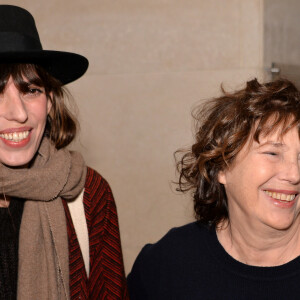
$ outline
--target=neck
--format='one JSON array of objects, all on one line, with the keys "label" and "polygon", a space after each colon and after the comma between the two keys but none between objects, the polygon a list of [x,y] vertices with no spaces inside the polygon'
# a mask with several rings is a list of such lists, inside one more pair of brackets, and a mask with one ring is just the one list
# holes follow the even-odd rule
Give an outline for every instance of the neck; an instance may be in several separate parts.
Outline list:
[{"label": "neck", "polygon": [[276,266],[284,264],[299,256],[300,252],[300,242],[299,217],[296,222],[289,228],[285,230],[277,230],[269,227],[263,228],[256,228],[232,221],[229,223],[224,222],[217,230],[217,234],[219,241],[228,254],[237,260],[246,264],[256,266]]}]

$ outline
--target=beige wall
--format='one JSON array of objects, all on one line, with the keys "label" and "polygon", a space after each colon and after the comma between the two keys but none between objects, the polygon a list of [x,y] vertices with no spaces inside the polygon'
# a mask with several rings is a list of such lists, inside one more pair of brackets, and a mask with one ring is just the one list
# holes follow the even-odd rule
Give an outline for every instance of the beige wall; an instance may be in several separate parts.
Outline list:
[{"label": "beige wall", "polygon": [[262,0],[149,0],[145,1],[135,0],[50,0],[46,1],[30,0],[10,0],[5,3],[20,5],[30,10],[35,16],[44,48],[79,52],[90,59],[90,68],[84,77],[69,87],[79,106],[82,131],[78,142],[75,147],[83,153],[89,165],[98,170],[110,182],[117,202],[126,269],[128,273],[137,254],[145,243],[157,241],[169,228],[193,221],[191,200],[175,193],[171,181],[176,178],[173,157],[173,151],[191,142],[191,108],[199,100],[218,95],[220,82],[224,82],[226,87],[236,87],[246,80],[255,77],[262,77]]},{"label": "beige wall", "polygon": [[283,1],[279,0],[264,0],[264,19],[263,17],[264,25],[264,65],[266,69],[270,68],[273,63],[279,72],[279,74],[274,74],[273,79],[277,76],[288,78],[294,82],[300,88],[300,39],[299,41],[300,25],[299,13],[300,7],[300,1],[296,0],[287,0]]}]

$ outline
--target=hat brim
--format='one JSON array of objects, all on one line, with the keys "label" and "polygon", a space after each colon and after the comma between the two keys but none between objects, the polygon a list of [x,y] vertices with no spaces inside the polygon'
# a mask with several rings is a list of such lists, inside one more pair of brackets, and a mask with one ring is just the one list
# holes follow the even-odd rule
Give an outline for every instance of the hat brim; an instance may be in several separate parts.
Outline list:
[{"label": "hat brim", "polygon": [[46,50],[38,50],[34,51],[26,51],[20,52],[16,51],[12,52],[4,52],[0,53],[0,63],[31,63],[40,65],[46,70],[54,77],[60,81],[63,85],[74,81],[82,76],[86,71],[88,67],[89,63],[85,57],[78,54],[73,53],[69,52]]}]

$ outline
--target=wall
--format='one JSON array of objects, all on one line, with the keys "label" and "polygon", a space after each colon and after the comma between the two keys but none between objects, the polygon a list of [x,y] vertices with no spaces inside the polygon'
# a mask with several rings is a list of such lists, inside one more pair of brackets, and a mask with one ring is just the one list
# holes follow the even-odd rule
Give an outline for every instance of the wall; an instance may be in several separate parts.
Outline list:
[{"label": "wall", "polygon": [[8,0],[8,4],[20,5],[30,10],[35,17],[44,48],[79,52],[90,59],[90,67],[86,75],[75,83],[68,85],[80,108],[81,135],[74,147],[83,153],[88,164],[98,170],[111,184],[118,208],[126,270],[128,273],[137,254],[146,242],[156,242],[169,228],[193,221],[191,200],[175,192],[171,182],[176,179],[173,156],[175,150],[190,143],[192,138],[191,108],[199,101],[219,94],[221,81],[228,88],[238,87],[246,80],[262,76],[263,47],[262,42],[262,0],[150,0],[146,1],[134,0],[71,0],[50,0],[46,1],[24,0]]},{"label": "wall", "polygon": [[273,62],[277,68],[279,72],[278,76],[287,78],[293,81],[300,88],[300,58],[299,21],[300,2],[297,0],[287,0],[283,1],[277,0],[264,0],[264,27],[264,65],[266,70],[270,69]]}]

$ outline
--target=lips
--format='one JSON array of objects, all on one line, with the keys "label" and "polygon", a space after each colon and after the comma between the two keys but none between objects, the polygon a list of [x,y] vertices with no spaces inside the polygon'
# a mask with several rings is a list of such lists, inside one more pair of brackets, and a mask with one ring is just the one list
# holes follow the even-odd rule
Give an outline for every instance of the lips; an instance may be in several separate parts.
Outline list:
[{"label": "lips", "polygon": [[16,132],[6,133],[2,133],[1,132],[0,137],[8,141],[17,142],[15,143],[20,142],[28,137],[29,133],[29,131],[24,131],[20,132]]},{"label": "lips", "polygon": [[264,191],[266,194],[274,199],[282,201],[289,202],[293,201],[297,195],[297,193],[292,192],[294,191],[288,192],[284,192],[286,193],[280,192],[271,191],[267,190],[264,190]]},{"label": "lips", "polygon": [[22,126],[24,127],[14,128],[8,128],[4,130],[0,131],[0,138],[2,142],[6,145],[11,148],[22,148],[26,146],[27,146],[30,141],[32,132],[32,128],[28,126]]}]

